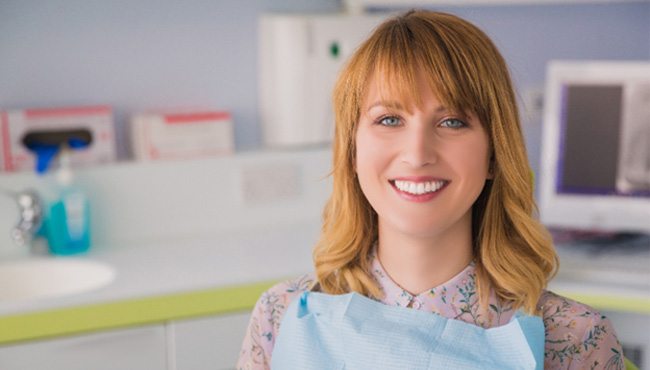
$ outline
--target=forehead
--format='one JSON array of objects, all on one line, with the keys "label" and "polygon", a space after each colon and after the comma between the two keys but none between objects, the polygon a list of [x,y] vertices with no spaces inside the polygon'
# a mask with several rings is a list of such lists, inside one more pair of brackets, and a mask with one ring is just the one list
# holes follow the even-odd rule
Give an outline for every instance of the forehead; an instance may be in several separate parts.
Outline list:
[{"label": "forehead", "polygon": [[366,112],[374,107],[379,106],[390,109],[405,110],[410,112],[417,108],[421,109],[425,104],[430,107],[432,106],[437,109],[446,109],[455,110],[460,108],[449,104],[448,99],[441,98],[436,84],[421,68],[416,70],[410,75],[404,73],[400,74],[388,72],[375,71],[368,80],[364,90],[361,111]]}]

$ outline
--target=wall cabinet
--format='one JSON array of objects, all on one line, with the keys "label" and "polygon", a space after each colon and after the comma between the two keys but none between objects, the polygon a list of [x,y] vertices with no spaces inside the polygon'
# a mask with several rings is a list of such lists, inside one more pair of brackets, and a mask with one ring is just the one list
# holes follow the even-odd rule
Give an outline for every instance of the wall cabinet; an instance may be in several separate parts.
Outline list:
[{"label": "wall cabinet", "polygon": [[156,370],[167,369],[166,350],[166,337],[165,326],[157,326],[126,329],[62,338],[18,344],[0,347],[0,369],[7,370],[39,370],[43,369],[58,370]]},{"label": "wall cabinet", "polygon": [[622,344],[625,357],[632,361],[639,369],[650,369],[650,336],[647,329],[650,328],[650,313],[640,313],[604,311],[601,313],[610,319],[616,331],[618,338]]},{"label": "wall cabinet", "polygon": [[234,369],[250,315],[246,312],[233,314],[188,320],[177,321],[151,326],[118,330],[9,345],[0,347],[0,369],[5,370],[140,370],[217,370]]},{"label": "wall cabinet", "polygon": [[176,370],[227,370],[234,369],[236,364],[248,323],[251,314],[244,313],[173,322],[170,329],[174,331],[175,356]]}]

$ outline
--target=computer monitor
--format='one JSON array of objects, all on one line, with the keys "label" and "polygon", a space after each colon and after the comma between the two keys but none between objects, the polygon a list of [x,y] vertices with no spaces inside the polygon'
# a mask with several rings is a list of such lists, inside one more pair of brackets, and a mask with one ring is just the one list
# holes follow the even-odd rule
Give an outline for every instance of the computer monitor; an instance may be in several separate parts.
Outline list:
[{"label": "computer monitor", "polygon": [[539,204],[541,221],[547,226],[552,227],[601,231],[650,233],[650,62],[602,62],[582,61],[562,62],[549,62],[545,91],[541,171],[539,175]]}]

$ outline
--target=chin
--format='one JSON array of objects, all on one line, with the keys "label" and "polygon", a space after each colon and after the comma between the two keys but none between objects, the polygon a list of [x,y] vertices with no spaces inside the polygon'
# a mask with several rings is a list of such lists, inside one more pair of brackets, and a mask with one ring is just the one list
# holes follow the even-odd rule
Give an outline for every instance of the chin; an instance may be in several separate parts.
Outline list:
[{"label": "chin", "polygon": [[391,222],[389,227],[394,230],[405,236],[416,238],[431,238],[436,236],[440,234],[443,228],[438,224],[430,223],[431,222],[418,224],[399,222],[401,223],[393,223]]}]

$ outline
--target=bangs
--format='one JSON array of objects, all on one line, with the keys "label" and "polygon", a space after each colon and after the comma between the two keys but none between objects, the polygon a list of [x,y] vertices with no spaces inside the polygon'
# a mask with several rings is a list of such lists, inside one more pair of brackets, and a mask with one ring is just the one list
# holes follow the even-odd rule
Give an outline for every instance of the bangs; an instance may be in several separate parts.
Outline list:
[{"label": "bangs", "polygon": [[471,67],[465,58],[465,65],[448,50],[454,46],[449,44],[449,35],[441,35],[435,25],[426,23],[420,19],[403,18],[387,22],[382,28],[378,29],[370,49],[375,51],[369,58],[374,66],[369,70],[362,95],[366,95],[370,81],[374,81],[382,101],[391,102],[410,112],[414,107],[421,108],[424,103],[418,91],[418,78],[427,78],[426,84],[444,107],[455,112],[476,112],[480,106],[476,92],[466,81],[471,81],[467,73]]}]

